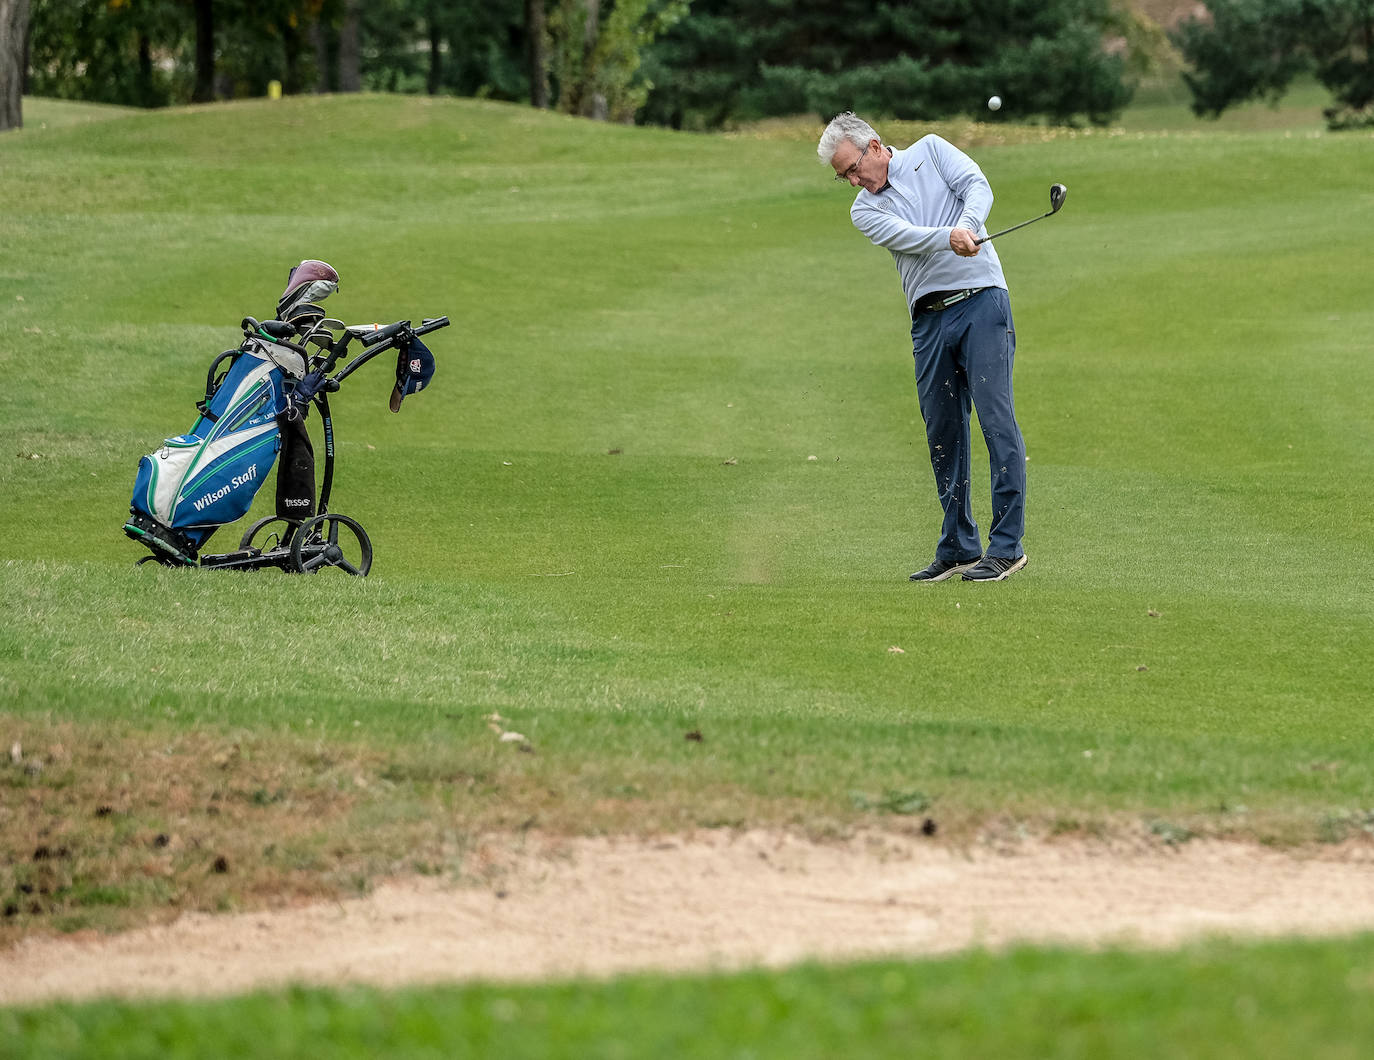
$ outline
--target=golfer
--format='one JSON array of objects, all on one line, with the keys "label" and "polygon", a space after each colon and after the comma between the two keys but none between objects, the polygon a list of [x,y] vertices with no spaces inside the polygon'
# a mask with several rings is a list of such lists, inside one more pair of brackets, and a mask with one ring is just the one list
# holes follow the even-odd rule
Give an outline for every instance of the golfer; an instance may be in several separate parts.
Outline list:
[{"label": "golfer", "polygon": [[[1027,565],[1022,545],[1026,475],[1024,442],[1014,414],[1012,376],[1015,336],[1008,294],[999,259],[991,244],[977,245],[994,198],[988,181],[974,160],[937,135],[927,135],[904,151],[885,146],[874,128],[848,111],[832,119],[819,140],[818,155],[835,170],[835,179],[861,188],[849,213],[855,226],[876,245],[892,252],[910,311],[916,382],[943,519],[933,563],[909,577],[916,582],[942,581],[959,574],[969,581],[1001,581]],[[992,518],[986,554],[971,509],[971,411],[976,408],[991,464]]]}]

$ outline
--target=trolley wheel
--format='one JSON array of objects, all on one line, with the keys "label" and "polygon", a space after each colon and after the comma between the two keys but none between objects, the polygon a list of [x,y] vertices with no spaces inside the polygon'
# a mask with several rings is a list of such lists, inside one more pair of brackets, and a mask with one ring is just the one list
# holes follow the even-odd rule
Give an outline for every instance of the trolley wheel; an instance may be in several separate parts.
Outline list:
[{"label": "trolley wheel", "polygon": [[372,549],[369,537],[361,525],[351,518],[333,513],[324,513],[303,523],[296,531],[291,544],[291,570],[302,573],[315,573],[327,566],[337,567],[353,576],[365,576],[371,568]]},{"label": "trolley wheel", "polygon": [[[293,532],[300,525],[298,521],[285,519],[277,516],[268,516],[256,521],[245,530],[240,542],[239,549],[254,548],[264,552],[273,547],[284,547],[290,542]],[[273,529],[274,524],[280,524],[279,528]],[[274,536],[276,541],[271,541]]]}]

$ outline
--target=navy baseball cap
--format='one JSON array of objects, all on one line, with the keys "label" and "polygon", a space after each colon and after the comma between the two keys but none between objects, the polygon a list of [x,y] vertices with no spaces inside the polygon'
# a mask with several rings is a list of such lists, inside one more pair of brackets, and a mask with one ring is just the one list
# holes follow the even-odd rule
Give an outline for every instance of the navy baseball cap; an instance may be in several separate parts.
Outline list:
[{"label": "navy baseball cap", "polygon": [[393,413],[398,412],[404,397],[418,392],[428,386],[435,372],[435,361],[431,352],[417,337],[412,337],[409,343],[399,349],[396,372],[396,383],[390,399],[390,408]]}]

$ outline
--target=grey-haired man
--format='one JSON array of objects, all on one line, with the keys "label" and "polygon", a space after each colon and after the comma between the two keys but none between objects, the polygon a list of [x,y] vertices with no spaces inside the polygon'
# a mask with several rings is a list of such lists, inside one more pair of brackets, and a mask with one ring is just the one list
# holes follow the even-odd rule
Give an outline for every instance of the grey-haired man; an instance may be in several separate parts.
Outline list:
[{"label": "grey-haired man", "polygon": [[[892,252],[910,310],[915,373],[943,521],[933,563],[909,577],[918,582],[942,581],[960,574],[969,581],[1001,581],[1027,565],[1022,545],[1026,476],[1024,443],[1015,416],[1012,386],[1015,334],[1004,274],[992,244],[977,244],[993,201],[992,188],[973,159],[937,135],[927,135],[904,151],[887,147],[869,124],[848,111],[831,120],[817,144],[820,160],[834,168],[837,180],[861,188],[851,208],[851,221],[871,242]],[[992,518],[986,555],[971,508],[971,409],[976,408],[991,464]]]}]

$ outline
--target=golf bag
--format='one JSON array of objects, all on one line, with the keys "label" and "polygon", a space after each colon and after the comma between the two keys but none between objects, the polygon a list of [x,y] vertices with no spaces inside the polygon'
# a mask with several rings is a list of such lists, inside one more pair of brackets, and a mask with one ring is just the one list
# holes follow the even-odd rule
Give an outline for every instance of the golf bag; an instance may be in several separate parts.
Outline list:
[{"label": "golf bag", "polygon": [[[358,521],[329,509],[336,455],[329,397],[356,370],[386,351],[396,353],[396,376],[388,407],[398,413],[404,398],[425,389],[433,378],[436,361],[420,337],[450,325],[448,316],[381,324],[346,325],[327,316],[316,303],[338,289],[338,274],[324,262],[309,259],[292,269],[273,320],[242,319],[243,344],[218,356],[211,364],[197,420],[188,433],[167,440],[161,449],[141,458],[124,533],[152,551],[137,562],[167,566],[246,570],[272,568],[305,574],[333,567],[353,576],[366,576],[372,564],[371,539]],[[259,518],[244,530],[237,550],[201,556],[199,549],[217,528],[245,516],[279,456],[275,516]],[[304,420],[312,407],[319,411],[325,443],[323,473],[317,499],[314,454]]]},{"label": "golf bag", "polygon": [[238,349],[221,354],[210,366],[205,399],[196,405],[201,415],[186,434],[167,439],[161,449],[140,459],[126,532],[189,565],[196,562],[197,552],[215,529],[244,517],[283,449],[283,439],[290,439],[278,485],[278,516],[298,520],[314,514],[314,456],[302,420],[287,420],[288,388],[305,374],[306,351],[284,339],[264,334],[248,336]]}]

